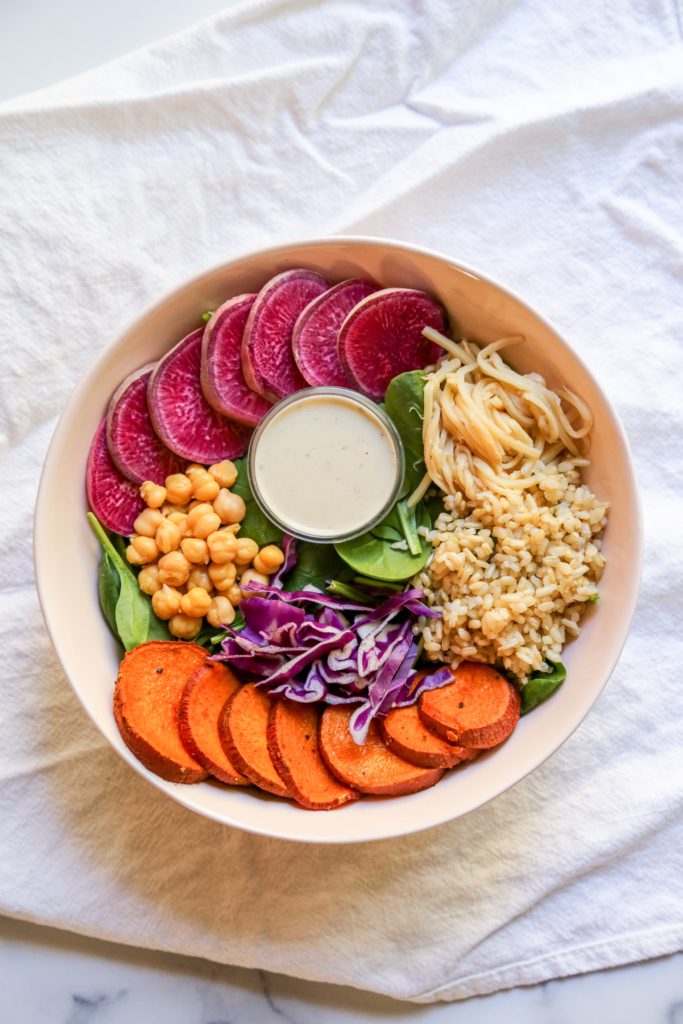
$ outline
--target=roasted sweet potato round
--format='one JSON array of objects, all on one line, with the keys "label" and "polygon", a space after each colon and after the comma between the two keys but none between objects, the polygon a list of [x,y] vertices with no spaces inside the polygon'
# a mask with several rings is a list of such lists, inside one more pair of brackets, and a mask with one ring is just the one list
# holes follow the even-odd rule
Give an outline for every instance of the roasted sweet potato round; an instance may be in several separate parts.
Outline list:
[{"label": "roasted sweet potato round", "polygon": [[358,793],[340,782],[326,767],[319,750],[319,728],[321,716],[321,705],[299,703],[289,700],[273,701],[270,710],[267,733],[269,753],[281,778],[299,805],[312,810],[331,810],[358,799]]},{"label": "roasted sweet potato round", "polygon": [[418,702],[419,713],[426,726],[448,742],[475,749],[487,749],[498,745],[508,738],[514,730],[520,715],[520,699],[517,689],[498,672],[490,666],[473,662],[464,662],[453,672],[453,681],[442,688],[424,692]]},{"label": "roasted sweet potato round", "polygon": [[359,746],[355,743],[349,731],[349,720],[353,710],[343,706],[327,707],[323,714],[320,731],[320,750],[327,767],[339,780],[363,793],[378,795],[400,795],[413,793],[433,785],[443,776],[443,771],[435,768],[421,768],[404,760],[386,746],[376,723],[372,723],[365,743]]},{"label": "roasted sweet potato round", "polygon": [[398,755],[407,761],[420,767],[451,768],[464,761],[472,760],[478,751],[450,743],[429,730],[421,718],[416,705],[403,708],[394,708],[379,724],[385,744]]},{"label": "roasted sweet potato round", "polygon": [[179,710],[179,723],[181,738],[188,753],[214,777],[229,785],[247,785],[250,781],[239,772],[227,755],[220,740],[218,726],[221,712],[227,701],[242,685],[228,667],[218,662],[207,662],[197,668],[188,681],[182,694]]},{"label": "roasted sweet potato round", "polygon": [[138,646],[125,655],[120,666],[114,694],[114,713],[122,738],[131,751],[146,768],[168,781],[180,783],[194,783],[206,778],[207,773],[204,767],[187,752],[181,740],[178,715],[181,696],[189,679],[195,670],[207,660],[206,650],[197,645],[175,641],[153,641]]},{"label": "roasted sweet potato round", "polygon": [[229,697],[221,713],[219,724],[219,732],[221,743],[229,759],[246,778],[259,788],[278,796],[291,798],[292,794],[278,773],[268,750],[267,729],[271,700],[251,683],[244,686]]}]

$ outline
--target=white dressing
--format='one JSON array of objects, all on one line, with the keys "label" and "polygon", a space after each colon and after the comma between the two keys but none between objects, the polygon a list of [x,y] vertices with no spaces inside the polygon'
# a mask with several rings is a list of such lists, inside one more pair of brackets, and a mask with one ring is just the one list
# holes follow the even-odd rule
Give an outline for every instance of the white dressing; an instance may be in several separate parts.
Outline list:
[{"label": "white dressing", "polygon": [[253,486],[266,510],[282,525],[292,532],[323,540],[361,532],[365,525],[375,521],[394,496],[400,468],[396,442],[377,411],[352,395],[323,393],[311,390],[275,411],[255,437],[250,461]]}]

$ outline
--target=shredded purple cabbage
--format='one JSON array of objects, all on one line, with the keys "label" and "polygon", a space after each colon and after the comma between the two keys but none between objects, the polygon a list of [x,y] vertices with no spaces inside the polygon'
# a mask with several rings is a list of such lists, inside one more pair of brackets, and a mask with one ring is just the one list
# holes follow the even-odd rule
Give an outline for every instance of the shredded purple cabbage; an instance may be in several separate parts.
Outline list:
[{"label": "shredded purple cabbage", "polygon": [[264,692],[300,702],[324,702],[331,705],[356,705],[348,725],[355,742],[364,743],[373,719],[384,717],[392,707],[413,705],[423,691],[445,685],[452,677],[447,667],[425,676],[416,684],[418,674],[414,667],[419,651],[413,632],[414,619],[419,616],[437,617],[439,613],[423,603],[423,591],[413,588],[400,593],[373,595],[382,602],[375,608],[320,592],[314,588],[290,593],[282,590],[282,579],[296,562],[296,541],[288,536],[283,543],[285,562],[269,586],[250,584],[247,589],[253,592],[241,605],[245,626],[240,630],[228,629],[229,635],[221,643],[221,652],[213,656],[248,676]]},{"label": "shredded purple cabbage", "polygon": [[289,534],[285,534],[282,543],[282,550],[285,557],[283,563],[275,574],[271,579],[271,586],[281,590],[283,586],[283,579],[296,564],[297,560],[297,548],[296,539]]}]

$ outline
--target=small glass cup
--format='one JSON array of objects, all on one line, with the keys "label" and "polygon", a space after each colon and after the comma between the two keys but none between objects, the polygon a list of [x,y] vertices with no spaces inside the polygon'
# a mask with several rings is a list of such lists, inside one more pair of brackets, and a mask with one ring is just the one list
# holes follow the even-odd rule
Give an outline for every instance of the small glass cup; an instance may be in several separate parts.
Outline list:
[{"label": "small glass cup", "polygon": [[[302,540],[323,544],[337,543],[357,537],[371,529],[387,515],[397,500],[403,485],[405,469],[405,459],[402,441],[394,424],[381,407],[364,395],[347,388],[331,386],[302,389],[285,398],[272,407],[256,428],[251,438],[248,451],[248,473],[250,485],[256,502],[265,515],[284,532]],[[255,465],[256,454],[260,438],[274,418],[288,406],[317,396],[341,398],[362,407],[379,422],[386,432],[393,446],[395,458],[396,476],[389,496],[384,504],[368,520],[348,531],[322,536],[317,533],[308,533],[298,526],[294,526],[283,519],[270,507],[259,487]]]}]

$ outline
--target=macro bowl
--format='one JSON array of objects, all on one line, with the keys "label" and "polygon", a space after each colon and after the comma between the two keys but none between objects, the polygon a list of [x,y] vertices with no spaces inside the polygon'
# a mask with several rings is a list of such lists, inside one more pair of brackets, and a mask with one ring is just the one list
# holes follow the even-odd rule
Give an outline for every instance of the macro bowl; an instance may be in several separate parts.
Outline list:
[{"label": "macro bowl", "polygon": [[[466,814],[499,795],[543,763],[575,730],[599,696],[617,662],[635,609],[642,557],[642,527],[638,494],[628,445],[619,420],[588,369],[551,325],[514,295],[484,275],[434,251],[382,239],[345,236],[291,243],[237,258],[195,277],[148,309],[110,343],[73,392],[52,439],[42,474],[35,515],[34,546],[37,585],[46,623],[61,664],[84,709],[118,754],[139,774],[182,805],[217,822],[267,836],[303,842],[348,843],[383,839],[420,831]],[[257,791],[207,782],[191,785],[169,783],[147,771],[124,745],[114,720],[112,699],[120,652],[100,612],[97,595],[98,545],[86,522],[85,469],[90,441],[118,384],[128,373],[158,358],[197,325],[202,314],[237,293],[257,291],[273,274],[302,265],[335,280],[370,276],[382,285],[421,288],[437,296],[447,309],[458,334],[486,343],[509,334],[524,334],[525,342],[515,346],[514,365],[521,372],[539,371],[551,387],[565,384],[587,402],[594,416],[587,483],[611,508],[603,545],[607,563],[600,585],[600,603],[586,612],[580,636],[563,650],[568,679],[547,702],[525,717],[506,743],[480,757],[463,772],[449,772],[436,786],[416,794],[394,798],[368,798],[329,812],[312,812]]]}]

